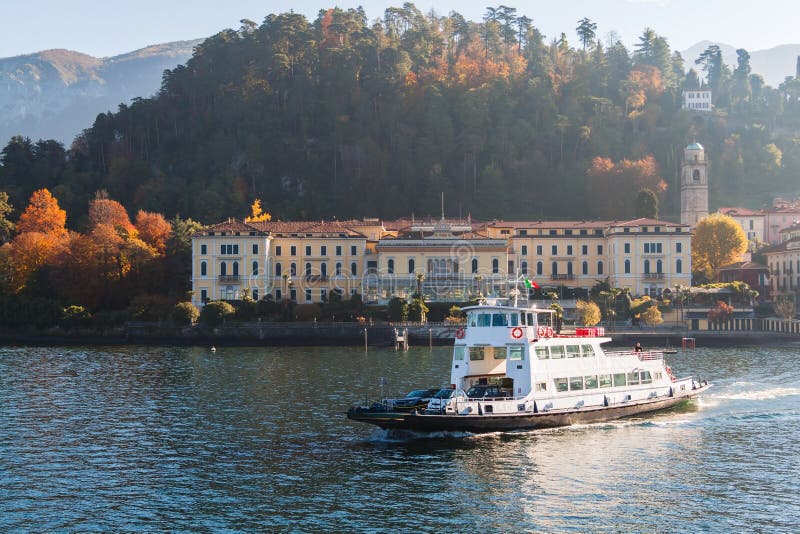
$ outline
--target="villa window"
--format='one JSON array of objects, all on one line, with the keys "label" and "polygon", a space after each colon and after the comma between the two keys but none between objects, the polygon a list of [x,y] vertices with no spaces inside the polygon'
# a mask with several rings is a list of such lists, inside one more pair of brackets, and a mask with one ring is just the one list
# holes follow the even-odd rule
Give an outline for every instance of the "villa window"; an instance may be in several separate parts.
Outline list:
[{"label": "villa window", "polygon": [[676,273],[682,273],[682,261],[681,259],[677,259],[676,262]]},{"label": "villa window", "polygon": [[232,264],[232,272],[233,276],[238,276],[239,274],[239,265],[237,261],[234,261]]},{"label": "villa window", "polygon": [[582,274],[584,275],[588,275],[588,262],[584,261],[583,263],[582,261]]},{"label": "villa window", "polygon": [[626,259],[624,262],[624,273],[626,274],[630,274],[631,270],[631,264],[630,260]]},{"label": "villa window", "polygon": [[656,273],[662,273],[663,269],[661,268],[663,267],[662,260],[658,259],[656,263]]},{"label": "villa window", "polygon": [[280,277],[282,274],[282,267],[281,263],[276,263],[275,266],[275,275],[276,277]]},{"label": "villa window", "polygon": [[337,256],[341,256],[342,254],[342,247],[341,245],[337,245],[335,248],[335,255]]},{"label": "villa window", "polygon": [[200,265],[200,275],[203,276],[207,276],[207,264],[204,260]]},{"label": "villa window", "polygon": [[395,266],[395,264],[394,259],[389,259],[387,262],[387,270],[389,274],[394,274]]},{"label": "villa window", "polygon": [[543,262],[539,261],[538,263],[537,261],[536,274],[538,275],[542,275],[543,273]]},{"label": "villa window", "polygon": [[275,249],[275,255],[277,256],[281,256],[282,248],[281,246],[276,246]]},{"label": "villa window", "polygon": [[322,262],[320,266],[321,268],[321,276],[323,277],[327,277],[327,264],[326,262]]},{"label": "villa window", "polygon": [[252,247],[252,253],[253,255],[257,255],[258,253],[258,244],[253,244]]},{"label": "villa window", "polygon": [[478,260],[477,258],[473,258],[471,262],[471,270],[472,274],[474,274],[478,273]]},{"label": "villa window", "polygon": [[297,247],[293,245],[293,246],[290,247],[290,255],[292,256],[296,256],[297,254]]},{"label": "villa window", "polygon": [[341,272],[342,266],[341,262],[337,262],[335,265],[335,276],[341,276]]},{"label": "villa window", "polygon": [[558,263],[556,262],[552,262],[551,267],[551,274],[554,276],[558,275]]},{"label": "villa window", "polygon": [[408,261],[408,270],[409,274],[413,274],[415,271],[415,261],[413,258],[409,258]]},{"label": "villa window", "polygon": [[252,292],[251,290],[253,300],[257,301],[259,297],[259,291],[257,287],[256,288],[252,288]]},{"label": "villa window", "polygon": [[522,261],[521,264],[521,272],[523,275],[527,275],[528,273],[528,262],[526,261]]},{"label": "villa window", "polygon": [[597,274],[600,275],[604,274],[604,266],[602,261],[598,261],[597,264]]},{"label": "villa window", "polygon": [[311,276],[312,268],[311,263],[306,263],[305,266],[305,276],[307,277]]},{"label": "villa window", "polygon": [[356,275],[357,277],[357,264],[354,262],[352,262],[351,265],[351,276],[355,277]]},{"label": "villa window", "polygon": [[202,255],[206,255],[207,253],[207,245],[204,244],[200,246]]},{"label": "villa window", "polygon": [[495,259],[492,260],[492,273],[496,274],[499,273],[499,260],[495,258]]},{"label": "villa window", "polygon": [[297,264],[295,263],[291,263],[290,266],[290,275],[292,276],[296,276],[297,274]]},{"label": "villa window", "polygon": [[227,276],[227,266],[226,262],[221,262],[220,267],[220,275],[223,276]]},{"label": "villa window", "polygon": [[252,262],[252,273],[255,277],[256,276],[259,274],[259,265],[257,261],[253,261],[255,262]]},{"label": "villa window", "polygon": [[528,250],[527,245],[522,245],[521,249],[521,253],[522,255],[526,255],[528,254]]},{"label": "villa window", "polygon": [[650,261],[648,260],[644,260],[644,274],[649,274],[650,272]]},{"label": "villa window", "polygon": [[321,246],[320,249],[321,253],[320,251],[321,256],[327,256],[327,246]]}]

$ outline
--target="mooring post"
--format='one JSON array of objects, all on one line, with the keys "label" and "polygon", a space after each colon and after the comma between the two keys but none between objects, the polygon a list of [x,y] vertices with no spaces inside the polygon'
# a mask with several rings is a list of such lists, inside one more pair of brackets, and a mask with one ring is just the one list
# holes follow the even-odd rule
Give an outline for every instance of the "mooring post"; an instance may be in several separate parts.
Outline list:
[{"label": "mooring post", "polygon": [[429,327],[429,349],[433,350],[432,349],[432,327]]},{"label": "mooring post", "polygon": [[368,352],[368,338],[367,329],[365,326],[364,331],[364,342],[365,352]]}]

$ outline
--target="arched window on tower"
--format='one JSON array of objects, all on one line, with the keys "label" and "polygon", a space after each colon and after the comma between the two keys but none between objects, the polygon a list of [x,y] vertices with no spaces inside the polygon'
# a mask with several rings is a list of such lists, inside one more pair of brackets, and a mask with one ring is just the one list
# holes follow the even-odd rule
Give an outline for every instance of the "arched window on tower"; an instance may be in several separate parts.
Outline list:
[{"label": "arched window on tower", "polygon": [[693,172],[693,181],[697,182],[700,181],[700,173],[699,169],[695,169]]}]

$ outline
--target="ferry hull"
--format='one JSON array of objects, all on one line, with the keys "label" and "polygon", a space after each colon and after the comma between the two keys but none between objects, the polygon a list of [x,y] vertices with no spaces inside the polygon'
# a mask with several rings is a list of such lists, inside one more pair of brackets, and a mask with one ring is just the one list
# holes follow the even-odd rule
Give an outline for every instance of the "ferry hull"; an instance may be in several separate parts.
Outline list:
[{"label": "ferry hull", "polygon": [[348,418],[352,420],[375,425],[385,429],[397,429],[424,432],[435,432],[446,431],[480,433],[517,430],[532,430],[602,422],[665,410],[683,403],[705,391],[710,386],[705,386],[681,395],[643,400],[608,406],[589,407],[567,410],[555,410],[537,413],[466,415],[447,415],[412,413],[377,413],[352,407],[348,412]]}]

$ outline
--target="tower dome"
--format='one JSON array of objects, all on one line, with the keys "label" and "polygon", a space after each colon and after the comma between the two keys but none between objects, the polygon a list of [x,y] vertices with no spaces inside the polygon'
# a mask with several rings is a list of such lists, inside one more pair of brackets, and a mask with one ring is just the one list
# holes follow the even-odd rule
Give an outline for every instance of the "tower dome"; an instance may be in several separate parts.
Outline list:
[{"label": "tower dome", "polygon": [[685,150],[690,151],[702,151],[705,149],[704,148],[701,144],[696,142],[693,142],[686,146]]}]

